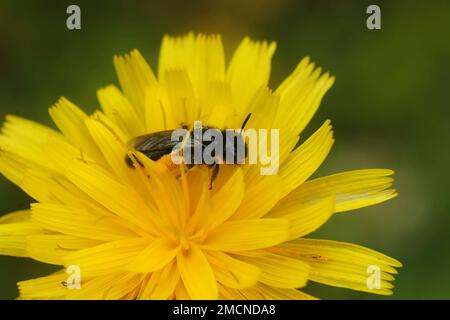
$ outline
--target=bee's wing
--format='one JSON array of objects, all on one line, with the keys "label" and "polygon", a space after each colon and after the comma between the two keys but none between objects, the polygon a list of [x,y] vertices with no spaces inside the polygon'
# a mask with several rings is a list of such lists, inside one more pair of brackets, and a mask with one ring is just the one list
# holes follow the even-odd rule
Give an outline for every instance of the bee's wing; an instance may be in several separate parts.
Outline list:
[{"label": "bee's wing", "polygon": [[176,145],[180,142],[178,141],[172,141],[171,137],[173,131],[168,130],[166,131],[162,131],[140,136],[130,141],[130,146],[137,151],[141,152],[154,161],[159,160],[163,156],[171,153]]}]

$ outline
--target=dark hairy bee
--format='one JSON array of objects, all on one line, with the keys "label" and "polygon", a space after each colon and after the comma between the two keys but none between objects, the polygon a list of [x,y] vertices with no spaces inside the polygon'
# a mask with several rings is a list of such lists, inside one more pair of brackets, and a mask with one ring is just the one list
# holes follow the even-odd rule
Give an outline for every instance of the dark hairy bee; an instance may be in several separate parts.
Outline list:
[{"label": "dark hairy bee", "polygon": [[[247,146],[242,131],[250,118],[251,114],[248,114],[243,123],[240,130],[219,129],[214,127],[204,126],[187,131],[187,127],[183,127],[185,134],[183,136],[179,135],[178,138],[174,138],[174,130],[168,130],[155,132],[137,137],[133,139],[129,143],[132,149],[142,153],[153,161],[162,161],[169,169],[178,166],[172,162],[172,158],[173,153],[181,153],[182,160],[188,170],[196,165],[207,165],[211,170],[210,189],[219,172],[219,167],[224,164],[233,165],[243,164],[247,155]],[[132,159],[127,155],[125,159],[127,163],[130,167],[134,167]],[[210,157],[204,157],[205,153],[211,155]],[[201,155],[200,159],[197,155]]]}]

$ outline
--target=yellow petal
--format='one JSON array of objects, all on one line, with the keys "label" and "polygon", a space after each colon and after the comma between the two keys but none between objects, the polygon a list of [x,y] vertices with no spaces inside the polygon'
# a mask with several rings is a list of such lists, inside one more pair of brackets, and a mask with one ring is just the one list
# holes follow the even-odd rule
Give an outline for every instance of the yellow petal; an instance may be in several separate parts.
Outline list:
[{"label": "yellow petal", "polygon": [[279,176],[280,175],[275,175],[261,176],[259,169],[253,172],[247,171],[245,178],[245,193],[240,205],[235,213],[231,218],[231,220],[247,219],[256,219],[262,217],[267,213],[277,204],[280,199],[283,187],[283,182]]},{"label": "yellow petal", "polygon": [[162,84],[167,84],[170,80],[165,77],[167,71],[175,69],[186,70],[196,92],[199,97],[203,97],[206,93],[207,83],[214,81],[223,81],[225,73],[225,61],[223,48],[221,39],[219,35],[207,35],[190,33],[185,36],[177,37],[164,36],[160,52],[158,77]]},{"label": "yellow petal", "polygon": [[282,219],[256,219],[254,220],[241,220],[226,222],[219,226],[210,233],[208,237],[202,245],[207,249],[225,251],[238,251],[260,249],[278,244],[286,240],[289,232],[290,225],[289,221]]},{"label": "yellow petal", "polygon": [[69,275],[63,271],[60,271],[49,276],[37,278],[19,282],[17,283],[19,290],[21,299],[52,299],[60,297],[61,298],[68,294],[69,289],[63,284],[67,279]]},{"label": "yellow petal", "polygon": [[150,209],[140,197],[136,191],[126,186],[113,178],[107,171],[100,167],[92,164],[87,164],[81,161],[74,161],[69,164],[67,170],[66,177],[87,195],[120,217],[132,223],[137,227],[140,227],[152,233],[151,220],[152,213]]},{"label": "yellow petal", "polygon": [[8,223],[0,224],[0,254],[21,257],[27,257],[28,255],[26,249],[26,239],[27,235],[33,234],[37,234],[42,232],[40,228],[35,224],[26,220],[25,222]]},{"label": "yellow petal", "polygon": [[145,133],[144,120],[139,117],[135,109],[131,106],[129,102],[115,86],[111,85],[102,89],[98,90],[97,95],[101,106],[106,115],[116,123],[124,133],[126,133],[130,138],[136,137]]},{"label": "yellow petal", "polygon": [[210,200],[211,204],[211,211],[205,214],[205,219],[208,219],[209,228],[213,228],[221,224],[231,216],[234,214],[241,204],[244,194],[245,186],[242,171],[238,168],[229,180],[220,189],[220,190],[213,194]]},{"label": "yellow petal", "polygon": [[278,94],[270,92],[272,91],[266,87],[262,87],[257,90],[255,94],[250,101],[249,105],[247,110],[243,111],[244,115],[251,113],[251,116],[245,128],[262,129],[267,129],[272,128],[273,123],[279,106],[280,98]]},{"label": "yellow petal", "polygon": [[62,233],[78,237],[104,241],[110,241],[117,240],[129,237],[138,236],[124,227],[110,216],[92,214],[86,210],[58,204],[53,204],[37,203],[32,205],[32,221],[44,229]]},{"label": "yellow petal", "polygon": [[246,297],[239,291],[241,290],[231,288],[223,285],[220,284],[220,282],[218,286],[219,290],[219,299],[222,300],[246,300]]},{"label": "yellow petal", "polygon": [[45,187],[46,183],[51,180],[52,173],[45,168],[37,164],[30,162],[18,156],[0,149],[0,171],[5,177],[18,186],[35,200],[42,201],[50,201],[49,192]]},{"label": "yellow petal", "polygon": [[261,283],[258,287],[260,291],[264,295],[266,299],[275,300],[318,300],[314,297],[299,290],[295,289],[286,289],[273,287],[262,284]]},{"label": "yellow petal", "polygon": [[200,101],[201,106],[200,117],[205,123],[208,126],[219,128],[229,127],[230,128],[236,128],[236,121],[241,118],[233,111],[232,100],[230,83],[224,80],[225,81],[215,81],[207,84],[206,96]]},{"label": "yellow petal", "polygon": [[127,267],[127,270],[134,272],[142,273],[153,272],[161,269],[169,263],[177,254],[179,250],[179,246],[163,238],[159,238],[154,240],[141,252],[133,259]]},{"label": "yellow petal", "polygon": [[[392,294],[392,285],[389,281],[395,279],[390,275],[398,272],[392,267],[401,267],[401,263],[396,260],[375,251],[356,245],[348,243],[327,240],[307,239],[302,238],[282,245],[279,252],[301,260],[309,264],[311,268],[310,279],[320,283],[383,295]],[[379,268],[380,272],[380,289],[372,289],[368,287],[367,282],[371,274],[368,270],[369,266],[371,268]]]},{"label": "yellow petal", "polygon": [[192,126],[195,120],[199,120],[200,111],[198,103],[195,97],[193,86],[186,70],[182,69],[167,70],[165,77],[167,79],[166,88],[172,111],[171,117],[177,128],[181,127],[181,125],[186,124]]},{"label": "yellow petal", "polygon": [[44,185],[50,197],[50,201],[46,201],[43,203],[62,203],[70,207],[82,209],[90,212],[98,214],[102,216],[106,215],[113,216],[115,215],[104,208],[98,203],[94,201],[90,198],[86,196],[83,192],[64,177],[51,177],[51,179],[44,180],[40,185],[42,189]]},{"label": "yellow petal", "polygon": [[159,85],[154,86],[146,88],[145,99],[145,119],[146,133],[156,132],[177,127],[179,124],[174,123],[174,119],[172,119],[173,112],[165,88]]},{"label": "yellow petal", "polygon": [[[233,290],[235,291],[233,295],[236,297],[234,299],[238,298],[239,300],[239,296],[241,296],[243,300],[265,300],[266,298],[265,296],[258,287],[252,287],[254,288],[249,288],[240,290]],[[227,291],[232,292],[232,288]],[[237,291],[238,294],[236,294],[236,291]]]},{"label": "yellow petal", "polygon": [[144,117],[145,113],[144,110],[145,106],[145,94],[147,86],[153,86],[157,84],[155,77],[151,69],[138,50],[133,50],[132,52],[123,56],[114,56],[114,63],[120,84],[127,98],[135,109],[137,116]]},{"label": "yellow petal", "polygon": [[393,175],[393,171],[385,169],[367,169],[365,170],[357,170],[340,173],[308,181],[303,184],[291,193],[283,200],[292,204],[296,203],[306,203],[319,201],[333,194],[336,194],[336,212],[342,212],[372,205],[389,200],[397,195],[394,189],[389,189],[394,179],[388,176]]},{"label": "yellow petal", "polygon": [[82,274],[81,285],[80,289],[74,289],[68,290],[67,294],[66,299],[75,300],[96,300],[105,299],[108,292],[114,284],[122,274],[115,273],[104,276],[98,276],[94,278],[86,279],[83,280],[83,272]]},{"label": "yellow petal", "polygon": [[316,171],[328,154],[334,141],[332,135],[331,126],[327,120],[311,137],[289,155],[281,167],[279,174],[285,183],[284,194],[288,193],[300,185]]},{"label": "yellow petal", "polygon": [[317,299],[307,294],[296,289],[286,289],[273,287],[260,283],[256,286],[251,288],[239,290],[234,289],[221,286],[220,291],[222,298],[228,300],[261,300],[265,299],[272,300],[315,300]]},{"label": "yellow petal", "polygon": [[321,70],[320,68],[314,70],[314,64],[309,62],[309,58],[304,58],[299,64],[296,69],[279,87],[276,92],[280,95],[280,107],[275,122],[275,127],[282,128],[287,128],[299,133],[305,128],[318,108],[323,97],[334,82],[334,77],[330,77],[328,73],[320,76]]},{"label": "yellow petal", "polygon": [[295,259],[280,255],[264,252],[260,254],[250,253],[248,255],[244,252],[240,254],[239,259],[255,266],[262,271],[259,280],[259,281],[270,286],[281,288],[299,288],[305,286],[308,279],[310,269],[307,263]]},{"label": "yellow petal", "polygon": [[148,196],[153,198],[159,212],[159,216],[154,218],[164,222],[163,226],[160,222],[156,223],[157,229],[156,226],[154,232],[164,228],[164,232],[172,234],[178,232],[181,225],[183,225],[187,209],[183,206],[184,202],[179,200],[184,198],[184,196],[179,181],[171,172],[167,170],[165,166],[160,163],[153,161],[141,153],[136,153],[136,156],[143,167],[138,166],[137,170],[142,170],[145,174],[146,182],[149,189]]},{"label": "yellow petal", "polygon": [[211,264],[217,281],[228,287],[239,289],[247,288],[256,284],[260,276],[260,270],[255,266],[232,257],[230,255],[217,251],[209,251],[207,254],[208,260]]},{"label": "yellow petal", "polygon": [[99,149],[86,129],[84,122],[88,117],[83,111],[65,98],[61,98],[54,106],[49,109],[50,115],[55,123],[69,141],[81,150],[81,152],[86,154],[97,162],[103,165],[104,160]]},{"label": "yellow petal", "polygon": [[73,236],[51,234],[53,235],[45,234],[38,235],[31,235],[26,237],[26,249],[27,255],[33,259],[46,263],[60,265],[64,264],[63,257],[74,251],[99,245],[101,242],[94,240],[78,238]]},{"label": "yellow petal", "polygon": [[[88,155],[88,154],[81,149],[66,140],[54,139],[49,139],[47,143],[43,146],[42,153],[46,155],[46,163],[41,165],[46,169],[55,175],[61,175],[65,170],[69,162],[76,159],[80,159],[86,162],[96,162],[96,160]],[[87,128],[84,127],[80,130],[84,130]]]},{"label": "yellow petal", "polygon": [[327,198],[325,198],[318,202],[305,204],[301,202],[293,201],[286,201],[286,198],[282,199],[273,209],[270,213],[265,216],[267,218],[279,218],[288,219],[291,223],[290,233],[288,238],[289,240],[301,237],[313,232],[326,222],[330,218],[334,211],[335,205],[335,197],[332,195]]},{"label": "yellow petal", "polygon": [[71,265],[76,265],[80,267],[84,275],[91,276],[95,276],[113,273],[118,270],[125,270],[125,266],[145,248],[151,241],[151,239],[141,238],[129,238],[131,239],[121,240],[110,242],[93,247],[77,251],[69,254],[64,257],[64,263],[66,266]]},{"label": "yellow petal", "polygon": [[287,128],[288,127],[280,127],[282,128],[275,127],[275,129],[279,129],[279,162],[281,167],[284,164],[291,153],[297,145],[299,141],[299,136],[297,132]]},{"label": "yellow petal", "polygon": [[186,289],[184,283],[183,285],[183,281],[179,281],[178,285],[175,290],[175,296],[176,300],[190,300],[192,299]]},{"label": "yellow petal", "polygon": [[46,142],[48,138],[52,137],[53,138],[63,139],[63,136],[58,132],[48,127],[27,119],[18,116],[12,115],[7,115],[3,124],[2,129],[2,135],[10,138],[14,138],[22,140],[22,146],[24,143],[27,148],[33,148],[34,150],[38,150],[39,145]]},{"label": "yellow petal", "polygon": [[226,74],[226,78],[231,84],[233,103],[238,113],[242,113],[247,107],[254,94],[262,87],[267,86],[270,74],[271,66],[271,60],[276,48],[275,42],[268,43],[266,42],[255,42],[246,37],[242,41],[235,52],[232,58]]},{"label": "yellow petal", "polygon": [[134,185],[135,184],[132,178],[133,171],[130,169],[125,160],[128,150],[125,142],[118,139],[108,128],[98,121],[93,119],[86,120],[86,125],[92,137],[95,141],[100,149],[106,161],[109,165],[114,173],[117,175],[120,180]]},{"label": "yellow petal", "polygon": [[162,269],[156,272],[152,273],[150,278],[145,287],[139,295],[139,299],[161,300],[165,300],[169,298],[173,295],[176,288],[179,282],[180,276],[177,266],[176,261],[172,261],[172,262],[168,264]]},{"label": "yellow petal", "polygon": [[190,217],[187,217],[187,225],[186,227],[189,233],[195,235],[200,238],[204,237],[208,230],[208,221],[210,220],[209,215],[213,213],[212,207],[211,196],[214,193],[209,189],[210,181],[208,169],[200,167],[194,167],[189,173],[188,175],[185,175],[187,181],[184,196],[184,201],[189,208]]},{"label": "yellow petal", "polygon": [[4,215],[0,217],[0,224],[23,222],[29,221],[30,217],[31,219],[31,214],[30,210],[20,210],[18,211],[12,212]]},{"label": "yellow petal", "polygon": [[141,283],[144,277],[145,276],[138,274],[126,273],[121,277],[116,276],[111,284],[111,287],[107,290],[104,298],[108,300],[114,300],[125,299],[126,296],[134,291]]},{"label": "yellow petal", "polygon": [[114,120],[111,119],[102,112],[97,110],[92,114],[90,118],[97,120],[110,130],[114,135],[116,137],[121,141],[129,141],[130,137],[126,134],[123,131]]},{"label": "yellow petal", "polygon": [[48,154],[42,150],[49,140],[56,140],[64,143],[65,138],[59,133],[47,127],[26,119],[17,116],[7,115],[6,120],[2,128],[2,133],[0,136],[0,143],[1,149],[24,159],[28,162],[36,163],[42,166],[51,168],[51,165],[49,165],[52,161]]},{"label": "yellow petal", "polygon": [[217,282],[212,269],[207,259],[201,250],[195,245],[191,245],[188,250],[184,250],[178,254],[177,259],[178,268],[185,287],[190,297],[195,300],[204,299],[212,300],[218,298],[218,293]]}]

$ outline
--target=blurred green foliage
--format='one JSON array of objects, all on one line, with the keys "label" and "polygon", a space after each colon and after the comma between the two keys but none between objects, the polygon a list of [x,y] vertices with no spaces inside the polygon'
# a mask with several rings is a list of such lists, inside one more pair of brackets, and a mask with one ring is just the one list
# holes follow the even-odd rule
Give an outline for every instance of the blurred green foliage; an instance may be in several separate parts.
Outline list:
[{"label": "blurred green foliage", "polygon": [[[52,125],[46,111],[62,94],[90,112],[97,107],[95,90],[116,80],[111,57],[138,48],[155,69],[161,37],[165,33],[178,34],[190,31],[222,34],[228,58],[241,38],[247,34],[257,39],[277,40],[278,48],[273,63],[272,87],[276,86],[295,66],[303,56],[307,55],[338,78],[307,131],[312,132],[325,118],[333,119],[336,141],[331,155],[318,174],[322,175],[351,169],[384,167],[396,170],[396,184],[401,196],[384,204],[334,216],[314,237],[349,241],[376,249],[399,259],[404,263],[396,282],[395,294],[388,299],[450,299],[450,203],[448,192],[450,188],[449,147],[450,128],[445,120],[449,115],[450,2],[446,1],[341,1],[298,1],[294,0],[214,1],[50,1],[3,0],[0,4],[0,117],[12,113]],[[17,296],[16,281],[47,274],[55,268],[23,258],[0,257],[0,298],[9,299]],[[31,199],[2,176],[0,180],[0,214],[28,207]],[[378,297],[353,291],[312,284],[305,290],[322,298],[344,298],[369,299]],[[79,4],[82,11],[82,31],[68,31],[65,24],[67,5]],[[379,4],[382,12],[382,30],[368,30],[365,26],[367,5]]]}]

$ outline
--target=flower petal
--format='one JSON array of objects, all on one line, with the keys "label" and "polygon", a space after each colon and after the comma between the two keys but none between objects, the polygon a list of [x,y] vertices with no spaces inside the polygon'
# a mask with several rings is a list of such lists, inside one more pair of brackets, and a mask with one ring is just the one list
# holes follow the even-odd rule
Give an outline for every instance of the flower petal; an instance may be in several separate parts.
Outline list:
[{"label": "flower petal", "polygon": [[314,64],[309,62],[309,58],[304,58],[299,64],[293,73],[280,85],[276,91],[280,96],[280,107],[275,122],[275,126],[281,128],[287,128],[299,134],[307,125],[318,108],[322,99],[325,94],[334,83],[334,77],[330,77],[328,73],[320,76],[321,70],[320,68],[314,70]]},{"label": "flower petal", "polygon": [[179,246],[163,238],[159,238],[154,240],[141,252],[133,259],[127,267],[127,270],[134,272],[143,273],[153,272],[161,269],[167,265],[178,254],[179,250]]},{"label": "flower petal", "polygon": [[184,283],[183,285],[183,281],[179,281],[174,293],[175,295],[176,300],[190,300],[192,299],[186,289]]},{"label": "flower petal", "polygon": [[262,87],[257,90],[255,94],[250,101],[249,105],[247,110],[242,112],[245,114],[251,113],[251,116],[247,123],[246,128],[260,129],[267,129],[272,128],[273,123],[279,106],[280,98],[278,94],[272,92],[268,87]]},{"label": "flower petal", "polygon": [[104,164],[104,159],[100,151],[92,138],[86,128],[84,122],[88,117],[84,112],[68,100],[62,97],[54,106],[49,109],[50,115],[55,123],[69,141],[76,147],[80,148],[81,152],[86,154],[100,164]]},{"label": "flower petal", "polygon": [[52,175],[47,169],[37,164],[31,162],[27,162],[27,160],[20,157],[7,151],[2,151],[0,148],[0,172],[9,180],[18,186],[35,200],[42,201],[50,201],[49,195],[49,191],[44,188],[47,182],[49,182]]},{"label": "flower petal", "polygon": [[101,244],[101,242],[95,240],[78,238],[73,236],[54,234],[41,234],[37,235],[30,235],[26,237],[26,252],[28,256],[35,260],[50,264],[63,265],[64,263],[64,257],[74,251],[91,247]]},{"label": "flower petal", "polygon": [[83,209],[75,208],[69,206],[57,204],[36,203],[32,205],[32,221],[44,229],[78,237],[103,241],[111,241],[136,236],[136,234],[125,228],[119,222],[113,220],[114,216],[108,216],[97,214],[93,214]]},{"label": "flower petal", "polygon": [[191,245],[189,249],[183,251],[178,254],[177,259],[178,268],[185,287],[190,297],[195,300],[202,299],[217,299],[218,293],[217,282],[208,260],[200,249],[196,245]]},{"label": "flower petal", "polygon": [[217,251],[208,251],[207,254],[208,260],[211,264],[217,281],[228,287],[239,289],[247,288],[256,284],[260,276],[260,270],[254,265],[244,262],[239,259],[234,258],[227,254]]},{"label": "flower petal", "polygon": [[260,291],[264,295],[266,299],[275,300],[318,300],[314,297],[299,290],[295,289],[289,289],[279,288],[268,286],[261,283],[258,287]]},{"label": "flower petal", "polygon": [[151,217],[153,214],[150,209],[140,197],[137,192],[114,179],[107,171],[100,167],[92,164],[87,164],[81,161],[72,161],[67,169],[66,177],[87,195],[120,217],[131,222],[137,227],[141,227],[150,232],[155,229],[151,227]]},{"label": "flower petal", "polygon": [[165,78],[167,79],[166,88],[172,112],[170,118],[178,129],[182,124],[193,125],[194,121],[200,120],[199,117],[200,112],[198,102],[195,95],[191,80],[188,75],[186,69],[174,69],[166,71]]},{"label": "flower petal", "polygon": [[225,72],[225,63],[224,52],[221,39],[219,35],[207,35],[190,33],[185,36],[177,37],[164,36],[160,52],[158,76],[161,83],[166,84],[170,82],[166,77],[166,71],[175,69],[186,70],[189,77],[198,96],[202,99],[206,94],[207,84],[211,82],[224,80]]},{"label": "flower petal", "polygon": [[268,43],[266,42],[256,42],[247,37],[242,40],[232,58],[226,74],[226,78],[231,84],[233,103],[237,112],[241,114],[247,107],[251,99],[258,89],[267,86],[270,74],[271,66],[271,60],[276,48],[275,42]]},{"label": "flower petal", "polygon": [[161,131],[168,129],[174,128],[178,125],[173,122],[175,119],[172,120],[172,112],[167,93],[164,87],[160,85],[149,87],[146,88],[145,97],[145,120],[146,132],[151,133]]},{"label": "flower petal", "polygon": [[128,149],[124,141],[120,141],[110,130],[99,121],[92,119],[86,120],[86,125],[93,139],[94,139],[102,153],[106,161],[112,170],[118,177],[122,181],[130,183],[132,185],[136,185],[135,181],[131,178],[134,171],[130,169],[125,160],[127,155]]},{"label": "flower petal", "polygon": [[27,235],[34,234],[38,234],[42,232],[40,228],[35,224],[26,220],[25,222],[5,223],[0,224],[0,254],[21,257],[28,257],[28,254],[26,250],[26,239]]},{"label": "flower petal", "polygon": [[281,288],[299,288],[305,286],[308,279],[310,269],[308,264],[298,260],[284,256],[265,252],[261,253],[243,252],[239,254],[239,259],[255,266],[262,271],[259,280],[259,281],[270,286]]},{"label": "flower petal", "polygon": [[281,167],[279,173],[285,184],[284,193],[287,194],[300,185],[314,173],[325,159],[329,152],[334,141],[332,135],[331,127],[329,121],[326,121],[311,137],[291,153]]},{"label": "flower petal", "polygon": [[135,109],[137,116],[144,117],[145,113],[145,93],[147,87],[156,85],[157,83],[156,79],[151,69],[138,50],[135,50],[123,56],[114,56],[114,63],[120,84],[127,98]]},{"label": "flower petal", "polygon": [[67,287],[63,283],[70,276],[63,271],[59,271],[49,276],[47,276],[18,282],[17,284],[20,294],[20,299],[53,299],[62,298],[67,295],[69,291]]},{"label": "flower petal", "polygon": [[145,133],[144,121],[140,118],[138,116],[135,109],[131,106],[129,102],[115,86],[111,85],[97,91],[98,99],[102,108],[106,115],[116,123],[124,133],[126,133],[130,138],[136,137]]},{"label": "flower petal", "polygon": [[31,217],[31,213],[30,210],[18,210],[20,211],[16,211],[6,214],[2,215],[0,218],[0,224],[23,222],[29,221]]},{"label": "flower petal", "polygon": [[81,280],[81,284],[80,289],[74,290],[68,290],[67,294],[66,299],[73,300],[98,300],[105,299],[108,292],[114,284],[122,274],[113,273],[108,275],[98,276],[83,281],[83,277]]},{"label": "flower petal", "polygon": [[393,174],[393,171],[384,169],[368,169],[364,170],[355,170],[336,174],[308,181],[289,194],[283,201],[292,205],[296,203],[302,204],[319,201],[333,194],[336,194],[336,212],[342,212],[376,204],[389,200],[397,195],[394,189],[389,189],[393,181],[389,176]]},{"label": "flower petal", "polygon": [[255,219],[253,220],[239,220],[226,222],[219,226],[210,233],[208,237],[202,245],[205,249],[225,251],[238,251],[259,249],[272,246],[280,243],[286,240],[289,234],[290,222],[284,219]]},{"label": "flower petal", "polygon": [[239,167],[228,181],[221,187],[219,191],[213,194],[210,200],[211,206],[211,211],[205,214],[205,219],[208,219],[209,228],[213,228],[221,224],[236,212],[236,211],[241,205],[244,195],[245,188],[243,176],[241,169]]},{"label": "flower petal", "polygon": [[152,273],[149,280],[142,291],[139,295],[139,299],[160,300],[164,300],[168,299],[173,295],[176,288],[179,282],[180,278],[180,274],[177,268],[176,260],[175,260],[168,264],[162,269],[158,271]]},{"label": "flower petal", "polygon": [[[313,281],[330,285],[377,294],[385,295],[392,294],[392,285],[389,281],[395,279],[390,275],[398,272],[392,267],[401,267],[401,263],[394,259],[370,249],[348,243],[327,240],[307,239],[302,238],[279,246],[278,252],[300,260],[310,265],[311,269],[309,278]],[[369,288],[367,284],[370,277],[369,267],[379,268],[380,272],[380,288]]]},{"label": "flower petal", "polygon": [[318,202],[305,204],[297,201],[289,202],[285,200],[287,198],[282,199],[273,209],[270,213],[265,216],[267,218],[279,218],[288,219],[291,223],[290,233],[288,238],[289,240],[301,237],[313,232],[326,222],[334,212],[335,204],[335,198],[333,195]]},{"label": "flower petal", "polygon": [[51,159],[47,153],[43,151],[44,146],[51,140],[56,140],[62,142],[66,141],[63,135],[52,129],[32,121],[19,117],[11,115],[7,115],[4,123],[2,127],[2,133],[0,136],[0,142],[1,150],[19,156],[29,162],[38,164],[42,166],[51,168]]},{"label": "flower petal", "polygon": [[85,275],[90,276],[95,276],[113,273],[119,270],[124,270],[125,266],[145,248],[151,241],[151,239],[141,238],[130,238],[130,239],[114,241],[106,243],[93,247],[81,250],[71,253],[64,257],[64,265],[77,265],[81,268],[81,272]]},{"label": "flower petal", "polygon": [[283,188],[283,183],[280,177],[276,175],[260,176],[262,175],[258,172],[248,170],[245,179],[245,193],[240,205],[230,220],[249,219],[256,219],[262,217],[272,209],[279,201],[281,196],[281,192]]},{"label": "flower petal", "polygon": [[114,300],[125,299],[126,296],[138,287],[141,283],[144,277],[144,275],[129,273],[125,273],[121,276],[117,275],[111,283],[111,287],[106,291],[104,298],[108,300]]}]

